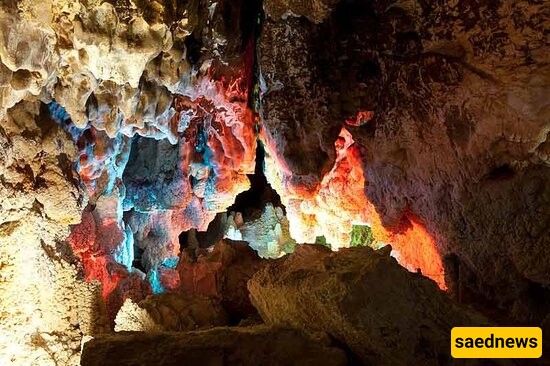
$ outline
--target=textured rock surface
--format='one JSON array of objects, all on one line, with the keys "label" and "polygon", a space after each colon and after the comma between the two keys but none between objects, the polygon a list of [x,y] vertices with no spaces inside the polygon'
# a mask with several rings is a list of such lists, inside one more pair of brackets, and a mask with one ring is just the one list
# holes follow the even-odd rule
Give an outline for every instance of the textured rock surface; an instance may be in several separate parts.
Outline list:
[{"label": "textured rock surface", "polygon": [[131,299],[127,299],[115,318],[115,331],[180,331],[193,330],[217,326],[228,325],[228,320],[227,315],[221,306],[219,300],[195,295],[191,296],[180,293],[167,293],[156,296],[152,296],[136,304]]},{"label": "textured rock surface", "polygon": [[196,252],[189,250],[184,251],[177,268],[180,274],[181,290],[189,295],[214,297],[219,300],[233,322],[257,314],[255,309],[250,302],[247,286],[247,281],[261,268],[265,265],[265,261],[258,256],[257,252],[251,249],[246,242],[236,242],[224,239],[209,250],[197,250]]},{"label": "textured rock surface", "polygon": [[[247,108],[248,89],[251,81],[252,42],[258,5],[243,7],[244,1],[186,2],[77,1],[47,0],[39,3],[23,0],[0,3],[0,222],[2,234],[2,329],[10,337],[2,345],[2,363],[78,364],[81,337],[104,322],[94,319],[98,285],[83,283],[100,280],[107,314],[111,322],[126,297],[139,301],[150,293],[166,290],[160,283],[177,285],[178,234],[191,228],[205,229],[216,213],[233,203],[234,196],[248,187],[247,173],[253,171],[255,140],[252,117]],[[151,165],[143,166],[139,150],[147,154],[158,151]],[[136,265],[146,272],[134,268],[134,242],[145,254]],[[167,150],[176,150],[175,159],[165,159]],[[73,225],[68,247],[66,241],[68,225]],[[58,125],[71,134],[72,143]],[[78,273],[73,264],[83,264]],[[22,326],[31,315],[34,321]]]},{"label": "textured rock surface", "polygon": [[192,365],[287,365],[325,365],[329,366],[346,365],[346,356],[342,350],[306,338],[297,331],[276,329],[263,326],[246,328],[215,328],[211,330],[182,333],[159,333],[155,334],[131,333],[98,337],[85,344],[83,353],[82,366],[92,366],[157,365],[161,366]]},{"label": "textured rock surface", "polygon": [[[208,244],[193,242],[180,257],[180,233],[202,238],[194,229],[203,230],[248,187],[259,137],[267,152],[265,167],[258,163],[286,207],[255,222],[244,215],[242,238],[286,236],[285,211],[290,235],[298,242],[313,242],[323,235],[334,248],[349,246],[351,225],[370,225],[377,243],[392,243],[394,257],[410,271],[420,271],[461,300],[481,306],[491,315],[500,316],[497,307],[506,310],[505,321],[537,324],[550,318],[550,198],[549,51],[546,29],[550,9],[545,1],[313,0],[263,0],[266,19],[261,23],[260,0],[212,0],[200,1],[8,0],[0,3],[0,329],[9,339],[0,341],[0,364],[78,364],[80,339],[104,328],[104,312],[111,323],[126,298],[138,303],[153,293],[182,290],[188,296],[214,296],[211,314],[218,314],[218,300],[232,324],[254,313],[244,284],[263,263],[242,244],[221,244],[211,252],[192,249]],[[218,321],[183,311],[178,295],[149,299],[147,315],[127,301],[126,322],[137,329],[171,329]],[[283,245],[270,240],[274,253]],[[198,298],[188,309],[203,306]],[[95,301],[100,292],[105,305]]]},{"label": "textured rock surface", "polygon": [[[462,287],[464,296],[474,300],[484,298],[510,312],[511,317],[523,321],[541,321],[546,315],[550,298],[547,275],[550,271],[548,190],[550,174],[548,159],[549,106],[547,96],[549,92],[548,43],[544,32],[545,20],[550,10],[545,2],[496,1],[492,2],[351,1],[340,3],[322,24],[315,24],[304,18],[266,19],[260,41],[260,66],[264,81],[262,100],[266,147],[278,170],[269,177],[272,183],[281,180],[279,193],[299,209],[309,203],[317,213],[324,211],[316,202],[323,185],[322,178],[336,160],[331,148],[341,125],[349,130],[360,154],[360,167],[365,177],[364,200],[373,203],[373,213],[367,222],[377,221],[394,232],[401,232],[413,222],[421,222],[436,245],[436,257],[453,257],[447,281],[450,288]],[[407,248],[408,253],[422,255],[422,251]]]},{"label": "textured rock surface", "polygon": [[24,102],[11,109],[0,122],[0,334],[0,365],[78,365],[82,337],[101,331],[103,324],[99,293],[100,289],[97,283],[84,283],[78,271],[77,263],[66,241],[68,225],[79,222],[85,198],[75,179],[76,175],[70,164],[75,155],[75,150],[69,136],[49,118],[45,106],[38,102]]},{"label": "textured rock surface", "polygon": [[291,238],[289,230],[289,223],[281,207],[275,207],[269,202],[262,210],[260,216],[244,221],[241,213],[232,212],[228,218],[225,230],[225,237],[236,240],[246,241],[263,258],[277,258],[287,253],[292,251],[295,245],[295,241]]},{"label": "textured rock surface", "polygon": [[[68,165],[75,162],[80,181],[85,185],[89,201],[81,224],[73,228],[70,242],[78,258],[83,263],[86,279],[103,282],[103,294],[111,320],[127,296],[138,301],[149,293],[165,291],[160,282],[165,274],[169,277],[174,274],[165,268],[165,261],[177,258],[179,251],[178,234],[192,228],[205,230],[216,214],[232,204],[236,195],[249,187],[246,175],[254,170],[255,143],[254,123],[247,105],[249,88],[252,82],[253,42],[258,6],[255,2],[244,6],[245,1],[140,2],[74,1],[47,0],[38,4],[29,1],[3,2],[0,8],[0,119],[7,115],[9,108],[36,98],[48,104],[49,113],[55,121],[71,134],[77,148],[77,155],[62,163]],[[31,192],[44,204],[47,215],[73,215],[76,211],[71,206],[53,200],[57,197],[38,187]],[[138,266],[146,274],[134,269],[134,243],[144,253]],[[73,188],[68,185],[59,189],[69,193]],[[39,179],[52,179],[50,171]],[[9,214],[11,207],[6,207],[0,215]]]},{"label": "textured rock surface", "polygon": [[268,324],[326,332],[343,343],[366,364],[386,364],[405,365],[414,359],[416,363],[435,365],[452,361],[449,353],[450,331],[453,326],[478,326],[485,323],[483,318],[460,307],[452,301],[431,281],[419,275],[410,273],[401,267],[386,253],[378,252],[366,247],[343,249],[335,253],[321,246],[303,245],[297,247],[295,253],[270,263],[250,280],[248,285],[253,303]]},{"label": "textured rock surface", "polygon": [[333,8],[341,0],[314,0],[310,1],[290,0],[264,0],[263,5],[266,15],[274,19],[285,18],[291,16],[304,16],[314,23],[320,23],[328,16]]}]

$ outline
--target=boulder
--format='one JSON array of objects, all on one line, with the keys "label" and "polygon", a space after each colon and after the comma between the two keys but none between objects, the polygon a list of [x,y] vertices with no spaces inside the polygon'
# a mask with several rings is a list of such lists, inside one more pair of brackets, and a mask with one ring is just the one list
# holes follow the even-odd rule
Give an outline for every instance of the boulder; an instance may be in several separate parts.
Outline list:
[{"label": "boulder", "polygon": [[228,321],[227,316],[217,299],[209,298],[201,296],[190,296],[180,293],[166,293],[161,295],[150,296],[137,304],[130,299],[127,300],[119,311],[115,320],[115,331],[176,331],[195,330],[200,328],[227,325]]},{"label": "boulder", "polygon": [[235,323],[244,318],[258,314],[250,301],[246,282],[266,263],[246,242],[233,241],[224,239],[210,249],[184,250],[181,257],[177,268],[180,274],[181,290],[187,294],[213,297],[219,299],[222,306],[227,312],[231,320]]},{"label": "boulder", "polygon": [[387,250],[375,251],[367,247],[348,248],[335,253],[322,246],[299,245],[295,253],[268,264],[249,281],[248,285],[253,303],[266,323],[273,325],[313,331],[327,332],[330,336],[348,346],[352,354],[365,364],[380,365],[408,365],[412,362],[424,365],[435,365],[451,363],[450,347],[450,330],[456,326],[479,326],[486,323],[483,317],[456,304],[430,280],[417,273],[410,273],[392,258]]},{"label": "boulder", "polygon": [[84,344],[81,366],[121,366],[130,365],[134,366],[147,365],[165,366],[194,365],[208,366],[213,365],[312,365],[346,365],[346,355],[342,350],[319,343],[305,337],[297,331],[272,328],[264,326],[230,328],[224,327],[207,330],[181,333],[122,333],[97,337]]}]

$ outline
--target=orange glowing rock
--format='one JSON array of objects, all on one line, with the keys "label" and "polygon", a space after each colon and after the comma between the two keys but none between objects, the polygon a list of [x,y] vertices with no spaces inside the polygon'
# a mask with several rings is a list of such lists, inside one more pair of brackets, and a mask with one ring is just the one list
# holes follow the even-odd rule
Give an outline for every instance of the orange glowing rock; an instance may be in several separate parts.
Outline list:
[{"label": "orange glowing rock", "polygon": [[[437,282],[440,288],[446,289],[442,261],[433,238],[420,221],[411,214],[406,215],[404,223],[398,227],[388,228],[383,225],[379,214],[366,195],[364,190],[366,181],[359,150],[351,135],[346,129],[342,128],[339,137],[335,142],[336,158],[334,166],[322,179],[320,185],[313,190],[309,187],[296,186],[291,178],[291,172],[282,163],[283,159],[279,158],[268,133],[263,133],[261,136],[266,147],[266,178],[279,193],[286,208],[292,237],[300,243],[313,243],[317,236],[324,236],[335,250],[350,245],[352,225],[370,225],[376,241],[392,245],[394,255],[400,264],[412,271],[420,270],[423,274]],[[362,113],[362,120],[373,115]]]},{"label": "orange glowing rock", "polygon": [[374,116],[374,112],[370,111],[360,111],[357,115],[355,120],[345,120],[346,124],[357,127],[365,124],[370,121],[373,117]]},{"label": "orange glowing rock", "polygon": [[394,228],[387,228],[382,225],[380,217],[373,206],[369,201],[370,222],[374,238],[379,241],[391,244],[392,248],[392,254],[400,264],[413,272],[420,270],[423,275],[435,281],[442,290],[447,289],[444,279],[444,269],[441,256],[438,250],[434,239],[422,223],[411,214],[406,215],[404,219],[404,224]]}]

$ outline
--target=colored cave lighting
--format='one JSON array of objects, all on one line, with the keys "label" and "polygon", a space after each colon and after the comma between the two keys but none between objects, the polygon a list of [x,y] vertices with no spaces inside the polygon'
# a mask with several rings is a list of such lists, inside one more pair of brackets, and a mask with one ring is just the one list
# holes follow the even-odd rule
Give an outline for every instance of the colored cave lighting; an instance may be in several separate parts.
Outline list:
[{"label": "colored cave lighting", "polygon": [[[112,136],[91,121],[82,129],[75,127],[67,113],[55,102],[49,105],[52,117],[72,135],[78,147],[80,157],[75,166],[89,195],[91,204],[84,211],[81,224],[74,226],[68,239],[82,264],[87,281],[98,280],[104,285],[102,293],[111,319],[127,296],[137,301],[151,293],[159,293],[177,288],[179,284],[179,276],[175,268],[180,250],[178,237],[181,232],[195,228],[204,231],[217,213],[223,211],[233,203],[236,195],[248,189],[250,185],[246,174],[254,172],[256,139],[252,114],[247,105],[248,87],[243,75],[230,79],[214,80],[208,73],[175,95],[169,111],[146,123],[122,117],[120,133]],[[135,247],[141,248],[140,260],[146,273],[134,269]]]},{"label": "colored cave lighting", "polygon": [[333,168],[325,175],[316,189],[294,185],[291,177],[291,173],[277,153],[269,136],[265,133],[261,136],[266,148],[265,174],[271,185],[278,191],[287,210],[287,215],[290,225],[290,234],[298,243],[314,243],[317,237],[324,236],[334,250],[349,246],[351,239],[350,235],[353,225],[370,225],[376,242],[392,244],[392,254],[401,265],[414,272],[420,270],[425,276],[435,280],[441,289],[446,289],[443,264],[434,239],[420,220],[411,213],[404,214],[402,222],[394,227],[385,227],[376,208],[369,200],[364,191],[365,178],[358,148],[347,129],[343,127],[335,144],[337,155]]},{"label": "colored cave lighting", "polygon": [[[192,228],[204,230],[216,214],[232,204],[237,194],[250,188],[246,174],[254,172],[256,135],[252,113],[246,104],[247,89],[242,79],[214,80],[210,76],[203,78],[174,98],[170,112],[162,113],[158,121],[139,125],[125,124],[118,135],[112,136],[91,124],[81,129],[75,127],[66,112],[56,103],[50,103],[50,113],[57,122],[70,132],[77,144],[80,154],[76,167],[93,203],[83,212],[82,223],[73,227],[69,240],[77,257],[81,260],[86,279],[100,281],[103,285],[102,293],[111,319],[127,296],[137,301],[149,294],[177,289],[180,285],[179,273],[176,269],[179,250],[179,234]],[[350,246],[352,225],[370,225],[377,243],[391,243],[394,257],[405,267],[412,271],[419,270],[445,288],[441,260],[433,239],[420,220],[409,213],[399,227],[387,228],[382,225],[377,211],[364,193],[365,179],[358,148],[347,129],[343,127],[335,143],[336,159],[334,165],[317,187],[296,185],[291,179],[292,173],[278,156],[269,137],[263,131],[260,136],[266,147],[265,174],[274,189],[279,193],[286,208],[288,222],[286,232],[274,224],[273,235],[266,247],[267,257],[278,257],[286,242],[311,243],[323,235],[334,250]],[[173,159],[176,176],[166,190],[160,189],[157,178],[148,176],[132,177],[132,166],[159,159],[155,156],[139,156],[142,151],[165,154],[160,158],[165,163]],[[134,269],[135,247],[142,248],[141,262],[145,267],[145,273]],[[372,112],[360,112],[351,125],[359,126],[372,118]]]},{"label": "colored cave lighting", "polygon": [[371,120],[374,116],[374,112],[370,111],[359,111],[355,119],[346,119],[345,121],[347,125],[356,127],[361,126],[365,124]]}]

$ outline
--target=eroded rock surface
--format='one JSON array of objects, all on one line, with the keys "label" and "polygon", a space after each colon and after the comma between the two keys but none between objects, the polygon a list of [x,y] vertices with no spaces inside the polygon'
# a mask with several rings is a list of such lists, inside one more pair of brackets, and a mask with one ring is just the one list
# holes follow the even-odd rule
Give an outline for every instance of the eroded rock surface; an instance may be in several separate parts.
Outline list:
[{"label": "eroded rock surface", "polygon": [[224,239],[209,250],[187,250],[183,252],[177,269],[180,275],[181,291],[197,296],[207,296],[217,298],[234,322],[257,314],[255,309],[250,302],[247,282],[266,262],[245,242],[238,242]]},{"label": "eroded rock surface", "polygon": [[228,318],[218,299],[195,295],[189,295],[181,293],[167,293],[156,296],[151,296],[136,304],[130,299],[127,299],[115,318],[115,331],[184,331],[217,326],[228,325]]},{"label": "eroded rock surface", "polygon": [[[550,209],[549,75],[547,21],[550,10],[546,1],[498,1],[264,0],[265,19],[261,20],[261,1],[235,0],[182,1],[10,0],[0,3],[0,331],[7,336],[0,341],[0,364],[78,364],[81,338],[102,330],[128,298],[145,307],[125,306],[126,329],[183,329],[237,322],[256,313],[248,297],[246,281],[265,264],[243,243],[221,243],[212,250],[180,248],[179,235],[188,230],[206,230],[212,220],[248,188],[259,137],[266,149],[265,174],[286,206],[240,226],[242,238],[269,237],[271,247],[255,246],[278,255],[284,243],[270,239],[288,234],[300,244],[324,236],[335,249],[349,245],[352,224],[370,225],[377,242],[393,244],[393,256],[410,271],[420,271],[461,301],[482,305],[493,316],[504,308],[506,321],[546,325],[550,316]],[[313,318],[312,309],[339,314],[346,310],[366,314],[355,305],[397,297],[394,280],[382,278],[373,262],[387,262],[407,301],[424,294],[427,328],[410,336],[421,345],[420,350],[405,342],[406,350],[426,359],[440,355],[444,334],[453,315],[440,325],[441,312],[430,307],[437,303],[458,317],[462,313],[427,282],[408,275],[387,258],[350,263],[380,281],[371,288],[378,297],[367,298],[338,282],[318,280],[343,264],[333,255],[318,252],[310,264],[300,262],[306,251],[271,266],[254,280],[256,292],[280,307],[282,315],[258,305],[271,321],[299,325]],[[336,287],[335,299],[342,287],[354,293],[341,303],[304,309],[304,314],[285,315],[287,302],[300,297],[293,283],[297,267],[315,273],[301,282]],[[382,318],[364,326],[375,351],[395,338],[394,311],[378,305]],[[407,352],[363,354],[345,322],[325,327],[367,360],[397,357]],[[296,296],[272,298],[261,290],[272,283]],[[170,294],[143,301],[149,294],[180,290],[186,295]],[[417,329],[407,315],[397,327]],[[292,274],[278,279],[279,266]],[[322,296],[312,289],[310,302]],[[206,304],[201,296],[213,297],[215,302]]]},{"label": "eroded rock surface", "polygon": [[457,305],[438,289],[435,283],[417,274],[412,274],[397,264],[386,249],[375,251],[367,247],[343,249],[335,253],[321,246],[303,245],[297,247],[295,253],[270,263],[256,274],[248,283],[252,301],[266,323],[286,327],[326,332],[348,346],[350,350],[366,364],[395,365],[409,365],[413,359],[416,364],[436,365],[451,361],[449,350],[451,328],[455,326],[479,326],[487,323],[483,317]]},{"label": "eroded rock surface", "polygon": [[24,102],[9,110],[0,123],[0,334],[0,365],[79,365],[81,341],[83,336],[97,333],[102,330],[104,323],[99,284],[83,282],[79,267],[66,241],[70,224],[78,223],[86,198],[76,179],[76,175],[70,163],[74,158],[76,151],[69,136],[49,118],[46,106],[38,102]]},{"label": "eroded rock surface", "polygon": [[[364,189],[361,200],[372,203],[374,209],[366,223],[382,225],[395,233],[402,232],[414,222],[422,223],[436,247],[430,260],[449,257],[447,284],[451,289],[462,288],[464,297],[474,301],[483,298],[508,311],[515,320],[540,322],[549,310],[548,274],[550,270],[548,189],[550,176],[548,157],[549,108],[548,47],[544,20],[550,11],[546,2],[495,1],[491,2],[341,1],[322,23],[316,24],[303,17],[282,19],[277,14],[265,20],[259,45],[259,62],[263,78],[262,109],[267,151],[276,165],[283,167],[268,176],[291,207],[310,207],[304,221],[310,224],[304,233],[323,229],[323,215],[329,212],[318,202],[325,187],[321,179],[337,159],[331,148],[341,125],[350,132],[359,153],[360,164],[353,168],[362,170],[365,179],[364,188],[351,180],[352,189]],[[403,264],[421,263],[424,250],[416,250],[413,239],[404,250],[413,257]],[[337,199],[331,199],[332,206],[347,210]],[[279,3],[290,10],[289,1]],[[348,192],[351,188],[345,185],[340,192]],[[432,270],[420,265],[424,273]],[[457,267],[463,275],[457,279]]]},{"label": "eroded rock surface", "polygon": [[346,355],[342,350],[308,339],[295,330],[285,330],[261,326],[245,328],[215,328],[210,330],[182,333],[159,333],[155,334],[133,333],[121,334],[98,337],[85,344],[82,359],[82,366],[92,366],[157,365],[161,366],[192,365],[274,365],[324,365],[331,366],[346,365]]}]

